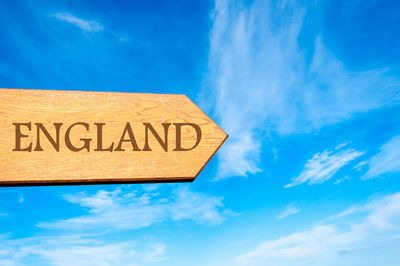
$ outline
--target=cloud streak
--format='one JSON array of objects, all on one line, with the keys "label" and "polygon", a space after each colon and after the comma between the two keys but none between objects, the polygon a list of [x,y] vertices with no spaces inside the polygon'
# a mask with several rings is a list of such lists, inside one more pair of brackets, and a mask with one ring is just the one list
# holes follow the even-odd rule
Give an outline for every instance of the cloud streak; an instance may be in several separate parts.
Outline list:
[{"label": "cloud streak", "polygon": [[286,206],[286,207],[281,213],[276,216],[277,219],[280,220],[284,219],[292,215],[296,214],[300,212],[300,209],[296,208],[293,203]]},{"label": "cloud streak", "polygon": [[380,152],[374,156],[369,160],[369,169],[362,179],[369,179],[386,174],[390,173],[399,172],[400,170],[400,136],[396,136],[386,143],[380,148]]},{"label": "cloud streak", "polygon": [[198,224],[213,225],[219,225],[225,221],[231,212],[225,208],[222,202],[223,198],[192,191],[183,185],[169,192],[171,196],[163,198],[157,191],[143,192],[133,191],[126,187],[121,187],[111,192],[102,190],[93,195],[89,195],[82,193],[64,196],[66,200],[87,209],[87,214],[69,219],[50,222],[43,222],[38,224],[39,227],[50,229],[81,230],[132,230],[147,227],[158,223],[174,221],[183,221],[187,220],[192,221]]},{"label": "cloud streak", "polygon": [[342,213],[331,218],[329,223],[322,223],[302,232],[292,234],[273,240],[266,241],[254,249],[238,257],[235,262],[239,265],[308,265],[312,264],[323,265],[343,265],[340,262],[340,257],[362,249],[374,248],[374,244],[379,243],[385,245],[393,245],[391,237],[400,231],[400,193],[395,193],[390,195],[378,198],[364,205],[356,207],[352,207]]},{"label": "cloud streak", "polygon": [[360,152],[353,149],[343,149],[338,151],[336,150],[331,151],[327,150],[320,152],[316,153],[312,158],[308,160],[303,170],[300,175],[292,179],[292,182],[284,186],[287,188],[299,185],[308,182],[309,185],[318,184],[324,183],[331,178],[344,166],[351,161],[364,154]]},{"label": "cloud streak", "polygon": [[75,26],[81,29],[82,31],[87,32],[96,33],[94,32],[99,32],[103,31],[104,28],[102,24],[96,21],[92,20],[86,20],[78,17],[69,13],[56,13],[51,16],[61,21]]},{"label": "cloud streak", "polygon": [[307,48],[312,51],[311,60],[307,59],[299,41],[300,33],[308,26],[304,24],[305,13],[312,12],[305,6],[292,1],[285,1],[279,4],[268,1],[257,0],[246,6],[236,2],[217,0],[212,15],[212,30],[210,36],[209,71],[204,89],[201,94],[203,101],[203,107],[213,110],[214,116],[231,137],[219,153],[219,164],[217,179],[223,179],[232,176],[247,176],[261,171],[259,164],[262,147],[268,143],[268,137],[272,134],[282,135],[312,132],[324,126],[346,120],[354,114],[398,103],[399,82],[388,74],[387,70],[381,69],[355,72],[347,70],[342,62],[336,58],[327,50],[321,37],[316,35]]},{"label": "cloud streak", "polygon": [[20,238],[14,239],[7,235],[1,236],[0,249],[0,265],[53,265],[57,266],[78,265],[98,266],[125,265],[141,265],[161,261],[166,259],[166,246],[160,242],[142,241],[140,244],[135,241],[122,241],[118,242],[112,241],[105,241],[92,238],[96,236],[84,235],[74,235],[40,236],[28,238]]}]

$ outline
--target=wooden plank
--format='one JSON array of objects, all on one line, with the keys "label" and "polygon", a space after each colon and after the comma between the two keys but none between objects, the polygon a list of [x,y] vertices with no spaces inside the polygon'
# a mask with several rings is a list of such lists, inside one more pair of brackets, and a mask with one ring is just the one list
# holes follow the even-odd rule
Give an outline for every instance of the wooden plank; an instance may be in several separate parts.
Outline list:
[{"label": "wooden plank", "polygon": [[100,183],[153,182],[193,181],[201,170],[227,138],[227,134],[220,128],[193,103],[184,95],[67,91],[0,89],[0,185],[67,184]]}]

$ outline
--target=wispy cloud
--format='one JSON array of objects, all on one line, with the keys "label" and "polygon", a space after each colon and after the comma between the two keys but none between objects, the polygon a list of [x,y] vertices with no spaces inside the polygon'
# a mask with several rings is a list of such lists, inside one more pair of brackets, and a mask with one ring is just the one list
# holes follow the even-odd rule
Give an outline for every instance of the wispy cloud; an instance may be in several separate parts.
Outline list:
[{"label": "wispy cloud", "polygon": [[223,198],[192,191],[185,186],[181,186],[170,192],[170,196],[165,198],[161,197],[159,193],[153,190],[149,192],[132,191],[129,187],[122,187],[110,192],[102,190],[93,195],[88,195],[84,193],[64,196],[67,201],[88,209],[88,213],[85,215],[64,220],[60,220],[51,222],[43,222],[38,224],[39,227],[50,229],[89,230],[102,230],[106,229],[123,230],[131,230],[150,226],[156,223],[174,221],[191,220],[198,224],[214,225],[218,225],[225,221],[230,214],[229,210],[225,208],[222,202]]},{"label": "wispy cloud", "polygon": [[187,185],[150,185],[141,187],[128,185],[123,185],[111,191],[99,190],[91,195],[85,192],[64,195],[64,199],[73,204],[80,206],[84,215],[63,220],[41,222],[37,225],[43,230],[41,236],[13,238],[12,234],[0,235],[0,265],[28,265],[34,259],[38,265],[109,265],[147,265],[168,260],[167,247],[165,243],[155,240],[151,236],[145,235],[138,240],[118,240],[114,238],[109,238],[110,232],[127,234],[133,230],[150,226],[159,223],[180,222],[189,221],[196,224],[212,226],[221,224],[234,213],[224,207],[222,198],[190,190]]},{"label": "wispy cloud", "polygon": [[286,207],[281,213],[276,216],[277,219],[279,220],[284,219],[292,215],[296,214],[300,212],[300,209],[296,208],[294,205],[294,203],[287,205]]},{"label": "wispy cloud", "polygon": [[361,171],[364,166],[368,164],[367,163],[366,161],[363,161],[359,163],[352,168],[353,169],[355,169],[357,171]]},{"label": "wispy cloud", "polygon": [[388,245],[392,245],[391,240],[394,239],[388,236],[393,235],[400,230],[400,193],[396,193],[391,195],[381,197],[356,208],[353,207],[337,216],[329,223],[320,224],[313,227],[308,230],[265,242],[261,244],[256,248],[238,257],[236,261],[239,265],[283,265],[308,265],[312,264],[321,265],[325,265],[329,261],[331,265],[337,265],[341,264],[334,260],[342,256],[358,250],[372,248],[375,243],[379,242]]},{"label": "wispy cloud", "polygon": [[309,185],[315,184],[319,184],[323,183],[333,177],[337,171],[351,161],[357,158],[363,154],[363,152],[360,152],[353,149],[343,149],[339,150],[333,149],[335,150],[325,150],[321,152],[316,153],[312,158],[308,160],[303,170],[298,177],[292,178],[292,182],[286,185],[285,188],[287,188],[299,185],[308,182]]},{"label": "wispy cloud", "polygon": [[362,179],[368,179],[379,176],[384,174],[398,172],[400,171],[400,136],[396,136],[386,143],[380,148],[380,152],[374,156],[369,160],[369,169]]},{"label": "wispy cloud", "polygon": [[341,183],[346,180],[350,180],[350,176],[348,175],[347,175],[342,178],[337,179],[333,184],[335,184],[336,185]]},{"label": "wispy cloud", "polygon": [[0,265],[52,265],[58,266],[81,265],[99,265],[103,266],[120,265],[141,265],[164,260],[166,259],[166,246],[162,243],[147,241],[142,241],[138,243],[135,241],[107,241],[99,240],[96,236],[84,235],[59,235],[55,236],[42,236],[27,238],[18,238],[14,239],[9,236],[2,236],[0,244]]},{"label": "wispy cloud", "polygon": [[165,257],[166,251],[166,245],[162,243],[156,242],[154,243],[152,243],[147,249],[147,251],[144,258],[146,262],[156,262],[163,261],[167,259],[167,257]]},{"label": "wispy cloud", "polygon": [[77,27],[86,32],[98,32],[103,31],[104,28],[102,24],[96,21],[92,20],[86,20],[78,17],[69,13],[56,13],[51,16],[61,21],[68,23]]},{"label": "wispy cloud", "polygon": [[[390,76],[385,69],[355,72],[348,71],[342,62],[333,56],[326,48],[322,39],[317,34],[305,50],[299,43],[300,33],[304,27],[304,17],[307,12],[311,12],[308,8],[294,1],[285,1],[278,4],[272,1],[257,0],[246,6],[240,2],[217,0],[212,15],[213,24],[210,37],[209,72],[206,85],[201,94],[204,101],[203,107],[213,109],[215,117],[231,137],[219,153],[218,179],[234,176],[245,176],[262,170],[259,164],[261,148],[268,142],[266,138],[273,133],[280,135],[308,132],[318,129],[325,125],[344,121],[356,113],[363,112],[398,102],[399,81]],[[312,52],[312,59],[308,60],[303,52],[308,49]]]}]

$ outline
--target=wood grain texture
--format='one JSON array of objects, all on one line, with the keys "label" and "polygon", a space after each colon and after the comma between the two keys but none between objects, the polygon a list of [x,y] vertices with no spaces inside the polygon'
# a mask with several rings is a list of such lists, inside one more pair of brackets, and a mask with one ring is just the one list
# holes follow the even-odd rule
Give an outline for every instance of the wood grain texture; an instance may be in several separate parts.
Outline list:
[{"label": "wood grain texture", "polygon": [[[184,95],[97,92],[0,89],[0,185],[61,184],[107,183],[185,181],[193,181],[206,164],[226,139],[228,135],[220,128],[193,103]],[[130,143],[123,143],[125,151],[114,152],[94,151],[97,137],[95,123],[105,123],[103,130],[103,142],[105,147],[114,142],[116,146],[127,122],[131,124],[138,146],[142,149],[145,141],[145,128],[142,123],[151,123],[161,137],[164,131],[162,123],[195,123],[201,128],[202,137],[197,147],[189,151],[172,151],[176,144],[176,127],[170,126],[168,132],[168,153],[151,134],[148,139],[152,151],[132,151]],[[30,142],[35,146],[37,136],[35,123],[42,123],[52,136],[56,136],[53,123],[63,123],[60,130],[60,149],[58,153],[46,137],[41,133],[40,140],[43,151],[14,151],[16,139],[16,129],[13,123],[28,123],[32,123],[31,132],[25,127],[21,127],[21,132],[29,137],[21,138],[21,146],[26,147]],[[64,139],[67,128],[75,122],[84,122],[89,124],[89,130],[76,126],[71,131],[71,142],[77,146],[81,145],[81,138],[91,138],[90,151],[73,152],[67,148]],[[190,148],[196,141],[196,132],[190,127],[183,127],[182,132],[182,145]]]}]

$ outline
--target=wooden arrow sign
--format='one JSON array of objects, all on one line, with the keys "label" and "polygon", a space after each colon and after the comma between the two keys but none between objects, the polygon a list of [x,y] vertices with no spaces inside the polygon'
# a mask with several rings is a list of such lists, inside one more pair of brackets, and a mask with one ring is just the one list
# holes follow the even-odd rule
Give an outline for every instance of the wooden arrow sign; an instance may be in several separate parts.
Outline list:
[{"label": "wooden arrow sign", "polygon": [[128,93],[91,92],[36,90],[0,89],[0,185],[67,184],[101,183],[153,182],[193,181],[226,139],[228,135],[221,129],[192,102],[184,95]]}]

